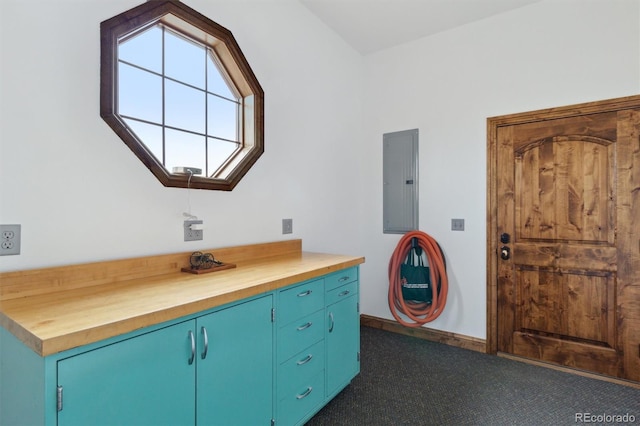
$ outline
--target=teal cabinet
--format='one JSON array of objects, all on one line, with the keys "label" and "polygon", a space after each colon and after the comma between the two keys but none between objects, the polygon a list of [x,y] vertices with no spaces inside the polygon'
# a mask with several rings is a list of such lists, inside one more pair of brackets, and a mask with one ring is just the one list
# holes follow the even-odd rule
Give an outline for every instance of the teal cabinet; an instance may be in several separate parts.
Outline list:
[{"label": "teal cabinet", "polygon": [[[57,422],[59,426],[88,425],[175,425],[179,424],[218,425],[269,425],[273,416],[273,324],[271,320],[273,297],[269,295],[242,303],[196,318],[60,360],[57,364],[59,403],[57,410]],[[251,410],[246,409],[249,394],[251,398]]]},{"label": "teal cabinet", "polygon": [[358,281],[337,288],[327,293],[327,297],[332,303],[327,306],[327,332],[326,336],[327,370],[327,397],[331,398],[346,386],[360,370],[360,329],[359,320]]},{"label": "teal cabinet", "polygon": [[[264,297],[237,305],[196,319],[199,336],[197,356],[197,425],[207,425],[243,426],[250,425],[270,425],[273,414],[273,361],[274,357],[272,311],[274,297],[270,294]],[[194,424],[190,422],[181,424]]]},{"label": "teal cabinet", "polygon": [[4,328],[0,328],[0,424],[5,425],[195,425],[281,426],[302,425],[348,384],[359,371],[359,293],[358,266],[347,269],[227,305],[46,357],[39,357]]},{"label": "teal cabinet", "polygon": [[277,340],[277,411],[276,424],[284,426],[302,425],[346,386],[360,372],[360,336],[358,267],[353,267],[279,291],[277,302],[278,321]]},{"label": "teal cabinet", "polygon": [[58,392],[57,423],[62,426],[111,425],[117,424],[124,425],[145,424],[162,425],[195,424],[195,366],[187,364],[190,354],[188,334],[195,327],[195,321],[188,321],[57,361]]},{"label": "teal cabinet", "polygon": [[278,291],[278,317],[277,352],[278,356],[277,377],[277,413],[276,424],[282,426],[301,424],[323,405],[325,398],[325,371],[324,318],[325,314],[324,279],[318,279]]}]

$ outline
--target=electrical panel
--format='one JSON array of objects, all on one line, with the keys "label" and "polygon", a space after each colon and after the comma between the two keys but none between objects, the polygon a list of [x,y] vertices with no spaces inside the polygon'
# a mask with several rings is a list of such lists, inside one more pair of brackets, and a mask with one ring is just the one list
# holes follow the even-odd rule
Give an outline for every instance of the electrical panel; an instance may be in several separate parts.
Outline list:
[{"label": "electrical panel", "polygon": [[404,233],[418,229],[418,129],[408,130],[383,134],[383,233]]}]

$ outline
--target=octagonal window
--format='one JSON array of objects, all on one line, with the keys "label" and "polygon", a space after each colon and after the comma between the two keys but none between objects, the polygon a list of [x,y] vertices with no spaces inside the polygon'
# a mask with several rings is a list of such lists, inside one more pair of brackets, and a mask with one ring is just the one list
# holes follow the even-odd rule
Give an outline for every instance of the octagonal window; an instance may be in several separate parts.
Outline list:
[{"label": "octagonal window", "polygon": [[[102,23],[101,116],[164,185],[169,186],[230,190],[236,185],[263,152],[263,91],[231,33],[219,25],[177,1],[152,1],[139,6]],[[184,168],[202,170],[202,175],[185,175]]]}]

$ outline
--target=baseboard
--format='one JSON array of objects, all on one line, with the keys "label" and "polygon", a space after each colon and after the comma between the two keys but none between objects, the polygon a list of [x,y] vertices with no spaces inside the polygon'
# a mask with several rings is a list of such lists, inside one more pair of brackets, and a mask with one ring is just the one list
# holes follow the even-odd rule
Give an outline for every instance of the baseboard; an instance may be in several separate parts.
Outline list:
[{"label": "baseboard", "polygon": [[412,328],[403,326],[398,322],[390,320],[362,314],[360,317],[360,324],[368,327],[380,329],[387,331],[410,336],[426,340],[440,343],[484,353],[486,353],[486,340],[468,336],[421,327]]},{"label": "baseboard", "polygon": [[498,351],[497,356],[508,359],[529,364],[577,375],[594,379],[604,381],[634,388],[640,389],[640,383],[638,382],[617,378],[587,371],[559,365],[510,354]]}]

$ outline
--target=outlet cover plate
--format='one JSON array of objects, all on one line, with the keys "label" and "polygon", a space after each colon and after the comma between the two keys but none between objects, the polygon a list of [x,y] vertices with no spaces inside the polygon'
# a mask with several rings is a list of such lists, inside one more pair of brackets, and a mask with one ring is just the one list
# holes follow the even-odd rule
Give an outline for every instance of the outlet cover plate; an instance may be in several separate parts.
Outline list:
[{"label": "outlet cover plate", "polygon": [[198,224],[203,224],[203,220],[184,220],[184,241],[194,241],[203,240],[203,230],[190,230],[191,225]]},{"label": "outlet cover plate", "polygon": [[292,219],[282,219],[282,234],[290,234],[293,232],[292,227]]},{"label": "outlet cover plate", "polygon": [[451,230],[454,231],[464,231],[464,219],[451,219]]},{"label": "outlet cover plate", "polygon": [[17,224],[12,225],[0,225],[0,256],[7,255],[20,255],[21,225]]}]

